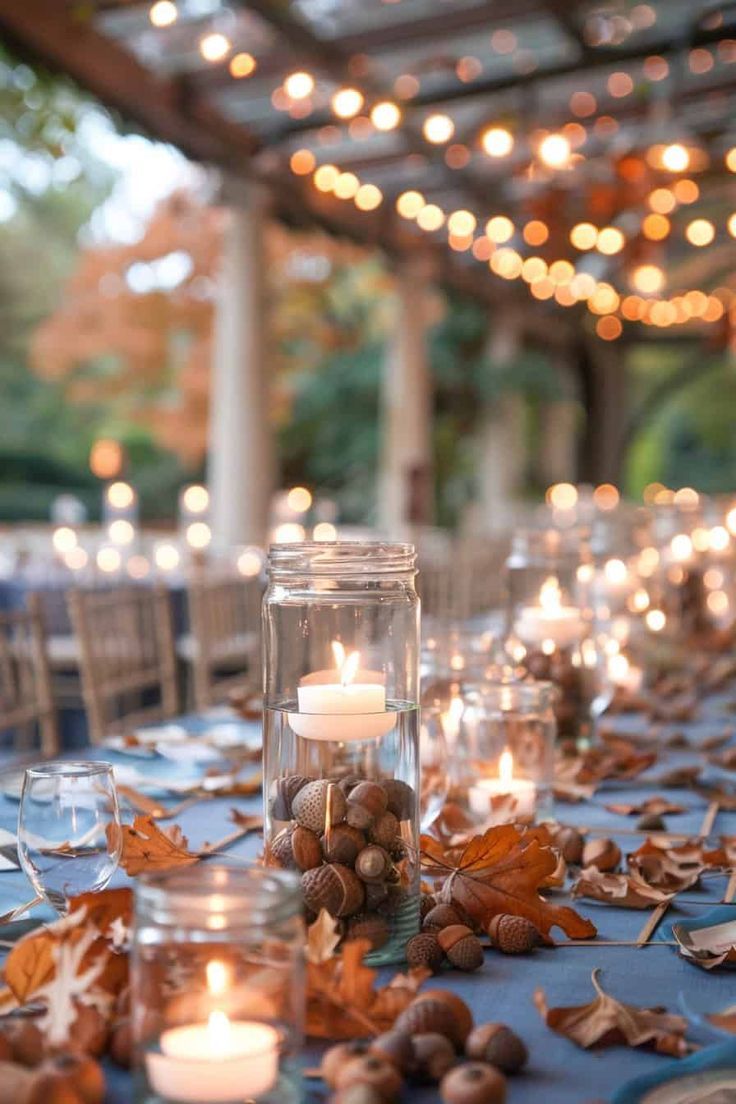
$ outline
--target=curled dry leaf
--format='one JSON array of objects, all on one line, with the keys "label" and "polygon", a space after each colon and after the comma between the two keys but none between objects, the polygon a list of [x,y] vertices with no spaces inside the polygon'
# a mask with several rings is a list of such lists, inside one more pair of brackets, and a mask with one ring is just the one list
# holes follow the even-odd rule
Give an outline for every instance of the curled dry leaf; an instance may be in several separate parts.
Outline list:
[{"label": "curled dry leaf", "polygon": [[702,854],[702,860],[705,865],[713,867],[719,867],[727,869],[732,869],[736,868],[736,835],[723,835],[719,837],[720,843],[719,847],[711,850],[705,850]]},{"label": "curled dry leaf", "polygon": [[736,964],[736,918],[725,922],[704,923],[702,927],[696,927],[693,923],[672,925],[672,932],[679,946],[680,952],[683,957],[707,970],[712,969],[725,963]]},{"label": "curled dry leaf", "polygon": [[709,761],[713,764],[723,769],[731,771],[736,770],[736,748],[730,748],[718,754],[709,755]]},{"label": "curled dry leaf", "polygon": [[482,836],[476,836],[463,848],[446,850],[435,840],[423,835],[421,842],[424,873],[430,876],[445,879],[440,896],[446,901],[460,906],[479,926],[486,928],[493,916],[503,913],[522,916],[531,921],[549,943],[551,927],[559,926],[570,938],[581,939],[596,936],[596,926],[569,907],[551,904],[537,892],[544,880],[555,874],[558,864],[558,855],[551,847],[542,845],[533,831],[528,837],[522,829],[512,824],[489,828]]},{"label": "curled dry leaf", "polygon": [[180,866],[190,865],[198,861],[200,856],[189,851],[187,841],[177,824],[165,830],[159,828],[150,817],[136,816],[132,825],[122,825],[122,849],[120,864],[128,875],[135,876],[147,871],[163,871]]},{"label": "curled dry leaf", "polygon": [[555,786],[576,787],[598,787],[602,782],[610,780],[630,780],[637,777],[657,761],[657,752],[653,750],[642,751],[629,741],[611,737],[605,746],[593,748],[581,755],[570,757],[559,757],[555,765]]},{"label": "curled dry leaf", "polygon": [[731,787],[721,786],[713,786],[697,785],[695,788],[696,792],[708,802],[717,802],[721,811],[730,812],[736,812],[736,790]]},{"label": "curled dry leaf", "polygon": [[612,904],[622,908],[641,909],[650,908],[671,900],[672,895],[650,885],[637,874],[600,873],[594,866],[583,870],[572,888],[572,897],[577,898],[583,897]]},{"label": "curled dry leaf", "polygon": [[262,831],[264,822],[262,814],[256,814],[244,812],[236,808],[232,808],[230,814],[230,820],[238,827],[251,831],[257,832]]},{"label": "curled dry leaf", "polygon": [[677,893],[692,887],[698,882],[705,865],[702,858],[702,850],[699,846],[681,845],[677,847],[660,847],[656,841],[648,839],[636,850],[627,857],[630,871],[650,885],[670,893]]},{"label": "curled dry leaf", "polygon": [[659,816],[680,814],[685,811],[683,806],[672,802],[662,796],[654,796],[639,803],[632,804],[622,803],[615,803],[604,805],[608,811],[618,815],[648,815]]},{"label": "curled dry leaf", "polygon": [[705,1019],[716,1027],[736,1035],[736,1004],[723,1010],[722,1012],[709,1014],[704,1017]]},{"label": "curled dry leaf", "polygon": [[652,779],[652,785],[667,788],[689,788],[695,785],[700,775],[700,767],[696,765],[692,766],[684,766],[676,767],[663,773]]},{"label": "curled dry leaf", "polygon": [[430,975],[430,971],[423,969],[410,970],[407,975],[397,975],[386,985],[377,989],[375,985],[376,971],[366,966],[363,960],[372,947],[368,940],[361,939],[344,942],[338,956],[332,953],[341,937],[338,922],[323,909],[319,917],[309,928],[307,954],[307,1035],[335,1039],[347,1039],[379,1034],[390,1029],[398,1016],[415,997],[419,987]]},{"label": "curled dry leaf", "polygon": [[669,1014],[659,1009],[647,1009],[621,1002],[607,994],[599,985],[597,968],[591,978],[597,996],[590,1003],[579,1006],[549,1008],[543,989],[537,989],[534,996],[535,1005],[548,1027],[585,1049],[595,1046],[627,1045],[633,1047],[652,1045],[658,1052],[678,1056],[686,1053],[688,1046],[684,1038],[687,1022],[683,1016]]}]

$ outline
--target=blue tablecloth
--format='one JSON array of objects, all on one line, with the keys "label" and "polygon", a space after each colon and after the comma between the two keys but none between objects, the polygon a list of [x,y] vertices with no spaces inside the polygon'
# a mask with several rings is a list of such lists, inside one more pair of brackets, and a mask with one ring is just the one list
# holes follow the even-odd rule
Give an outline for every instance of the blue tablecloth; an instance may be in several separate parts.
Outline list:
[{"label": "blue tablecloth", "polygon": [[[594,998],[589,976],[594,967],[602,968],[601,981],[608,992],[639,1005],[662,1005],[677,1012],[679,994],[684,993],[695,1008],[723,1009],[736,998],[735,974],[725,969],[708,973],[682,960],[673,947],[655,940],[642,949],[591,945],[542,949],[529,956],[507,957],[488,950],[484,967],[474,975],[444,973],[431,984],[455,990],[471,1005],[476,1021],[505,1021],[525,1039],[531,1055],[527,1072],[509,1081],[509,1104],[578,1104],[606,1100],[628,1079],[657,1070],[666,1059],[649,1051],[616,1047],[598,1051],[583,1051],[551,1032],[543,1023],[532,1002],[536,987],[544,988],[550,1006],[583,1004]],[[642,781],[663,771],[663,760],[671,767],[693,761],[693,752],[666,751],[656,766],[631,786],[608,787],[583,805],[559,805],[557,813],[562,822],[604,827],[625,852],[635,849],[644,837],[627,834],[636,820],[608,813],[603,804],[643,800]],[[191,808],[177,819],[193,846],[225,836],[233,827],[228,818],[233,804],[255,811],[260,809],[260,799],[227,798]],[[576,908],[594,920],[602,940],[635,940],[648,914],[584,901],[574,902]],[[688,807],[686,813],[666,818],[671,831],[697,834],[706,809],[705,800],[685,790],[655,790]],[[671,910],[669,919],[703,913],[723,896],[725,877],[704,879],[703,889],[687,891],[688,901]],[[675,726],[689,734],[715,734],[730,723],[724,698],[709,700],[696,724]],[[0,912],[33,895],[22,873],[0,873]],[[109,1066],[109,1103],[128,1104],[132,1098],[130,1075]],[[0,827],[15,828],[18,805],[4,796],[0,800]],[[736,813],[719,813],[713,834],[736,834]],[[231,854],[254,859],[260,847],[260,840],[251,836],[234,847]],[[421,1104],[439,1099],[434,1089],[409,1089],[405,1099]],[[171,778],[172,764],[160,762],[145,765],[146,773],[162,772]],[[642,718],[621,718],[620,728],[643,730]],[[309,1046],[305,1052],[305,1065],[316,1065],[320,1047]],[[114,884],[124,884],[126,877],[118,873]],[[554,893],[554,900],[567,901],[566,894]],[[310,1093],[322,1091],[310,1085]]]}]

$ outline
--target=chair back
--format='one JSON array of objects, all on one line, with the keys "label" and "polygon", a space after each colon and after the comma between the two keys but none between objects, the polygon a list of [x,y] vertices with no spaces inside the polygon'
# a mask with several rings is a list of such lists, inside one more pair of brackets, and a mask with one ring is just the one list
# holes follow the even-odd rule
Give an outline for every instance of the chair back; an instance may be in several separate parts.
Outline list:
[{"label": "chair back", "polygon": [[143,724],[161,721],[175,716],[179,711],[173,634],[169,593],[162,587],[141,586],[108,590],[71,590],[68,597],[70,613],[78,643],[82,691],[87,714],[90,741],[97,744],[108,734],[122,733]]},{"label": "chair back", "polygon": [[260,636],[262,585],[258,578],[247,579],[239,577],[198,578],[191,583],[188,593],[190,639],[189,648],[192,670],[195,707],[199,712],[216,702],[225,700],[230,691],[237,688],[257,688],[260,681]]},{"label": "chair back", "polygon": [[30,592],[25,609],[0,614],[0,733],[12,735],[12,750],[26,750],[32,748],[34,735],[38,737],[41,753],[51,756],[58,752],[58,733],[43,619],[39,596]]}]

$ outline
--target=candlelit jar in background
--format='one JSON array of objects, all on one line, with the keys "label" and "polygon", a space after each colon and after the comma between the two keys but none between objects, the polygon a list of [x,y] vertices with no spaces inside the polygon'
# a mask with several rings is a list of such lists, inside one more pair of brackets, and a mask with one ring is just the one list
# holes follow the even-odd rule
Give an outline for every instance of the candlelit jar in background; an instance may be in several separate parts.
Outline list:
[{"label": "candlelit jar in background", "polygon": [[482,828],[509,822],[530,823],[552,818],[553,799],[554,752],[556,733],[554,706],[557,691],[551,683],[528,679],[523,681],[500,681],[468,694],[461,722],[457,756],[451,762],[450,802],[467,815],[469,823]]},{"label": "candlelit jar in background", "polygon": [[273,545],[269,558],[269,586],[264,599],[265,689],[264,706],[264,779],[266,863],[299,871],[309,919],[324,909],[338,919],[344,935],[361,935],[373,943],[372,963],[403,961],[405,944],[418,928],[419,886],[418,833],[419,807],[418,701],[419,607],[415,587],[415,553],[412,545],[349,542]]},{"label": "candlelit jar in background", "polygon": [[302,1097],[298,1058],[303,1036],[305,989],[303,965],[304,929],[299,881],[296,875],[264,869],[202,864],[139,879],[135,888],[135,914],[131,963],[131,1016],[136,1081],[135,1100],[144,1104],[225,1104],[246,1099],[265,1104],[296,1104]]},{"label": "candlelit jar in background", "polygon": [[612,693],[600,635],[597,631],[591,597],[594,569],[586,534],[580,530],[561,532],[545,530],[519,534],[514,540],[507,566],[509,600],[506,647],[521,671],[534,678],[553,682],[558,688],[555,711],[559,736],[585,745],[593,741],[595,722],[607,706]]}]

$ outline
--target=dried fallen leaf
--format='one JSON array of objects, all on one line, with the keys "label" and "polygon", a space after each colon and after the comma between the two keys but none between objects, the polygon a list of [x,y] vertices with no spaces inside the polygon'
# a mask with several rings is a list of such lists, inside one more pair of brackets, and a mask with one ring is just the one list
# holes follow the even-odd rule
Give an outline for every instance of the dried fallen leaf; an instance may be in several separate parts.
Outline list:
[{"label": "dried fallen leaf", "polygon": [[698,882],[704,868],[702,849],[697,845],[661,846],[659,841],[647,838],[637,850],[628,856],[629,870],[650,885],[670,893],[677,893],[692,887]]},{"label": "dried fallen leaf", "polygon": [[583,870],[572,888],[572,897],[577,898],[584,897],[612,904],[618,907],[637,909],[644,909],[656,906],[672,899],[672,895],[647,884],[641,877],[635,874],[630,875],[611,873],[601,873],[594,866]]},{"label": "dried fallen leaf", "polygon": [[626,1045],[634,1047],[652,1044],[658,1052],[678,1056],[686,1053],[688,1046],[684,1039],[687,1023],[684,1017],[670,1014],[663,1010],[641,1008],[621,1002],[607,994],[599,985],[597,968],[592,974],[592,983],[597,994],[594,1000],[585,1005],[566,1007],[548,1008],[543,990],[537,989],[534,996],[535,1005],[549,1028],[585,1049],[595,1046]]},{"label": "dried fallen leaf", "polygon": [[239,827],[251,831],[258,832],[262,831],[264,823],[262,815],[243,812],[233,807],[230,813],[230,820]]},{"label": "dried fallen leaf", "polygon": [[736,835],[723,835],[719,837],[720,842],[720,846],[715,849],[703,851],[702,856],[703,863],[708,866],[730,869],[736,868]]},{"label": "dried fallen leaf", "polygon": [[691,923],[686,926],[682,924],[672,924],[672,931],[683,957],[708,970],[726,963],[736,963],[736,919],[724,922],[708,923],[697,929]]},{"label": "dried fallen leaf", "polygon": [[582,917],[569,907],[552,904],[539,895],[538,888],[549,877],[556,873],[559,855],[550,847],[544,846],[533,835],[526,839],[524,831],[513,824],[489,828],[482,836],[475,836],[463,849],[445,850],[437,841],[425,836],[421,840],[424,870],[430,876],[446,878],[440,895],[447,901],[455,902],[481,926],[486,927],[493,916],[502,913],[523,916],[532,922],[549,942],[551,928],[558,925],[570,938],[581,939],[595,936],[597,930],[590,920]]},{"label": "dried fallen leaf", "polygon": [[705,1016],[704,1018],[713,1025],[732,1034],[736,1034],[736,1004],[725,1009],[719,1013],[713,1013]]},{"label": "dried fallen leaf", "polygon": [[653,765],[657,758],[656,750],[643,751],[627,740],[611,737],[605,746],[593,748],[581,755],[570,757],[560,757],[555,764],[555,786],[593,786],[597,788],[602,782],[610,780],[631,780]]},{"label": "dried fallen leaf", "polygon": [[338,923],[323,909],[316,922],[309,927],[307,955],[307,1035],[333,1039],[347,1039],[379,1034],[391,1028],[396,1018],[414,998],[420,985],[430,976],[430,971],[422,969],[411,970],[408,974],[395,976],[386,986],[375,989],[376,971],[364,965],[364,957],[371,949],[370,942],[362,939],[346,941],[337,957],[332,953],[340,937]]},{"label": "dried fallen leaf", "polygon": [[648,815],[659,816],[680,814],[685,811],[683,806],[672,802],[662,796],[653,796],[639,803],[630,804],[626,803],[615,803],[604,805],[608,811],[618,815]]},{"label": "dried fallen leaf", "polygon": [[731,771],[736,770],[736,748],[730,748],[718,754],[713,754],[708,757],[711,763],[723,769]]},{"label": "dried fallen leaf", "polygon": [[129,876],[136,876],[147,871],[162,871],[180,866],[190,865],[198,861],[200,856],[188,850],[186,839],[176,824],[165,830],[160,829],[150,817],[137,816],[132,825],[122,825],[122,852],[119,864]]}]

